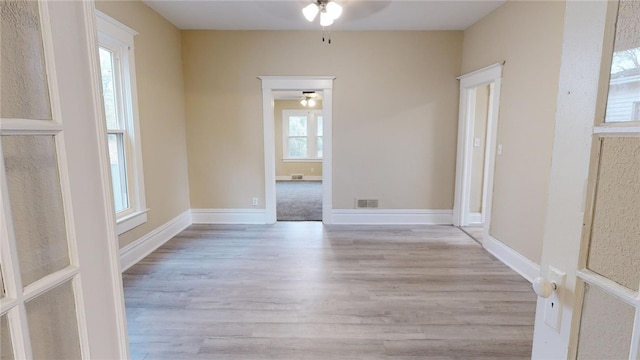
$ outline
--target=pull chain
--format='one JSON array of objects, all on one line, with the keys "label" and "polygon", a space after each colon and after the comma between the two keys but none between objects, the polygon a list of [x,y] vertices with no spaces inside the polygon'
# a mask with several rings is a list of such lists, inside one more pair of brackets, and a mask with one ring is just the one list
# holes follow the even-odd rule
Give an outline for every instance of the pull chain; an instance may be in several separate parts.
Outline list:
[{"label": "pull chain", "polygon": [[322,30],[322,41],[327,43],[330,44],[332,43],[331,38],[331,32],[329,29],[328,34],[329,35],[325,35],[325,27],[323,27]]}]

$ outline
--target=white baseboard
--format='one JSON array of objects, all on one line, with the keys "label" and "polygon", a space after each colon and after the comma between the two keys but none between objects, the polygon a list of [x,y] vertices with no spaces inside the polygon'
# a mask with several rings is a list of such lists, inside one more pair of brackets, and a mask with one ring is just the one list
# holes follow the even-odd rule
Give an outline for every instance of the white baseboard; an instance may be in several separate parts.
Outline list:
[{"label": "white baseboard", "polygon": [[162,245],[192,224],[191,215],[191,211],[188,210],[157,228],[153,230],[137,240],[127,245],[120,249],[120,253],[121,271],[123,272],[141,260]]},{"label": "white baseboard", "polygon": [[349,224],[358,225],[362,224],[381,225],[452,225],[452,210],[434,210],[412,209],[334,209],[332,212],[332,224]]},{"label": "white baseboard", "polygon": [[534,279],[539,276],[539,265],[519,253],[506,245],[504,243],[489,235],[490,236],[483,236],[483,246],[486,250],[512,269],[518,273],[530,282],[533,282]]},{"label": "white baseboard", "polygon": [[191,215],[192,223],[195,224],[266,224],[266,209],[191,209]]},{"label": "white baseboard", "polygon": [[[304,175],[302,180],[293,180],[296,181],[322,181],[322,176],[310,176]],[[288,181],[292,180],[291,177],[292,176],[276,176],[276,181]]]},{"label": "white baseboard", "polygon": [[468,216],[468,223],[469,225],[473,225],[482,224],[482,213],[469,213]]}]

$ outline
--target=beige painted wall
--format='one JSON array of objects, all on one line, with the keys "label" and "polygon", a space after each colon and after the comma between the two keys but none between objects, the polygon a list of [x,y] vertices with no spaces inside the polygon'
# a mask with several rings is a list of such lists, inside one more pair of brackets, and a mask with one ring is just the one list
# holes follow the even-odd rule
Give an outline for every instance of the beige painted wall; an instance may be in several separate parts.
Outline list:
[{"label": "beige painted wall", "polygon": [[[275,144],[276,172],[276,176],[291,176],[291,174],[302,174],[306,176],[322,176],[322,162],[283,162],[283,128],[282,111],[286,109],[299,110],[304,110],[309,109],[302,106],[298,100],[276,100],[274,103],[275,137]],[[313,109],[318,110],[322,110],[322,102],[318,101],[316,105]]]},{"label": "beige painted wall", "polygon": [[111,1],[96,1],[96,8],[140,33],[135,38],[135,51],[140,123],[147,207],[149,208],[148,222],[124,234],[119,237],[121,247],[134,241],[189,209],[189,193],[187,171],[183,80],[180,31],[141,1]]},{"label": "beige painted wall", "polygon": [[260,75],[335,75],[333,110],[333,208],[353,208],[354,198],[379,198],[381,208],[422,209],[451,209],[453,201],[458,103],[458,83],[455,78],[460,74],[462,51],[462,31],[422,32],[333,32],[331,45],[322,42],[320,32],[266,31],[184,31],[182,35],[185,89],[191,208],[251,208],[251,197],[257,196],[264,205],[264,172],[261,91]]},{"label": "beige painted wall", "polygon": [[469,28],[464,33],[462,72],[466,73],[503,60],[507,61],[504,67],[498,129],[498,143],[503,145],[503,155],[496,158],[492,220],[490,234],[507,245],[536,263],[540,262],[551,155],[562,40],[564,9],[564,1],[510,1]]},{"label": "beige painted wall", "polygon": [[485,156],[486,142],[486,134],[488,122],[489,99],[490,85],[481,85],[476,88],[475,118],[474,121],[474,132],[473,139],[480,139],[480,147],[473,147],[472,156],[471,188],[469,210],[474,213],[480,213],[482,210],[482,203],[484,179]]}]

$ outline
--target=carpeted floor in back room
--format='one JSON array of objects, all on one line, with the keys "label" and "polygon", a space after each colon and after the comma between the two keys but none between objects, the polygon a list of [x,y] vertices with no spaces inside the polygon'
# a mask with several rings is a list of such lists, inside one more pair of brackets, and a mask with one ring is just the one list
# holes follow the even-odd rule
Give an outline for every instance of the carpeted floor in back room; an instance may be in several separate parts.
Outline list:
[{"label": "carpeted floor in back room", "polygon": [[322,181],[276,181],[276,188],[277,221],[322,221]]}]

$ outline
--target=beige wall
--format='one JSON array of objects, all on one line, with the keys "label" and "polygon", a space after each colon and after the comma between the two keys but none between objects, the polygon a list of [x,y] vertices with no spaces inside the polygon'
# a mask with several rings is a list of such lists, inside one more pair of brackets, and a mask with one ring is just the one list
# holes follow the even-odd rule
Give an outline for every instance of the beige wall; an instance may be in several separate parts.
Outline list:
[{"label": "beige wall", "polygon": [[462,31],[424,32],[333,32],[331,45],[322,42],[320,32],[267,31],[184,31],[182,35],[185,89],[191,208],[251,208],[251,197],[258,196],[264,204],[264,172],[261,91],[260,75],[334,75],[333,128],[333,208],[353,208],[354,197],[379,198],[381,208],[427,209],[451,209],[453,203],[458,102],[458,83],[455,79],[460,73],[462,50]]},{"label": "beige wall", "polygon": [[496,162],[492,216],[490,233],[499,240],[536,263],[540,262],[551,155],[563,29],[564,1],[510,1],[465,31],[462,67],[462,72],[466,73],[503,60],[507,61],[504,67],[498,129],[498,143],[503,145],[503,155],[497,157]]},{"label": "beige wall", "polygon": [[484,179],[485,156],[486,142],[486,134],[488,122],[489,99],[490,85],[481,85],[476,88],[475,114],[474,125],[474,132],[473,139],[480,139],[480,147],[473,147],[472,156],[471,188],[469,210],[473,213],[480,213],[482,210],[482,203]]},{"label": "beige wall", "polygon": [[96,8],[140,33],[135,38],[135,51],[140,123],[147,207],[149,208],[148,222],[120,236],[120,245],[124,246],[134,241],[189,209],[189,193],[187,173],[183,82],[182,71],[180,31],[150,8],[140,1],[113,1],[96,1]]},{"label": "beige wall", "polygon": [[[276,100],[274,103],[275,137],[275,144],[276,172],[276,176],[291,176],[291,174],[302,174],[306,176],[322,176],[322,162],[304,162],[300,161],[292,162],[283,162],[283,128],[282,111],[286,109],[297,110],[304,110],[308,109],[300,104],[299,100]],[[322,102],[318,101],[316,105],[313,109],[318,110],[322,110]]]}]

